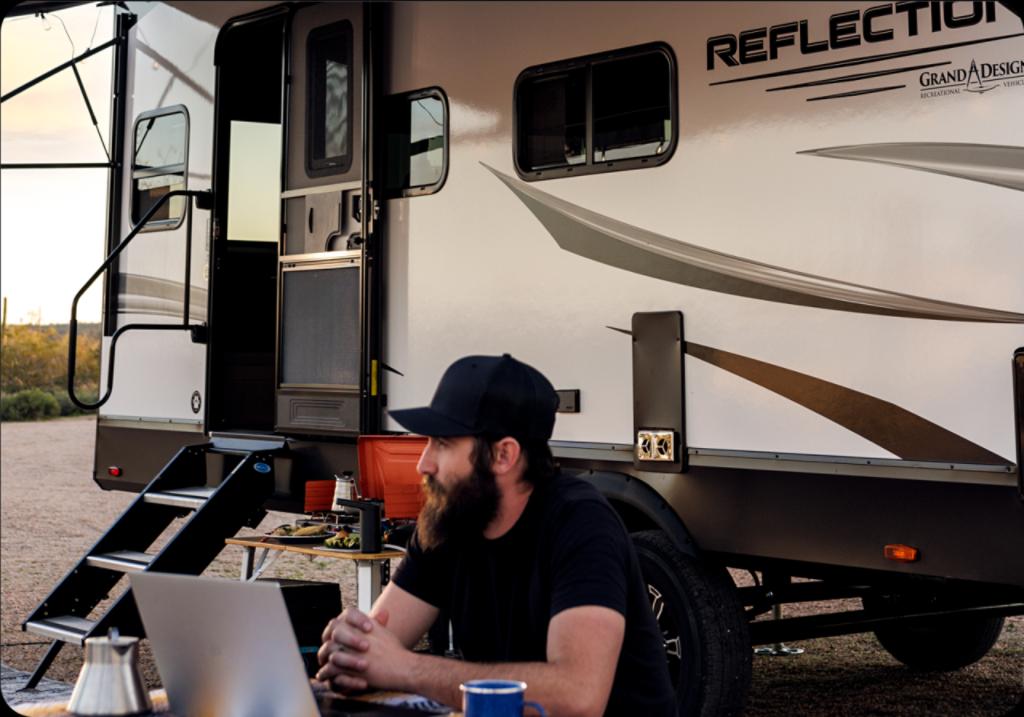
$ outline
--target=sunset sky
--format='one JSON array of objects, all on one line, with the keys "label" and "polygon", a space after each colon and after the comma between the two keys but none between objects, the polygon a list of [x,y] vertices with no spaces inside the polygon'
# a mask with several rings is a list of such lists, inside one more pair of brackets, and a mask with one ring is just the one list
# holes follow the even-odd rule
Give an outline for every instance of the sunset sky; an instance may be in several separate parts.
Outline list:
[{"label": "sunset sky", "polygon": [[[0,291],[8,300],[8,323],[63,323],[68,321],[72,297],[102,261],[107,171],[103,169],[37,169],[0,171]],[[3,162],[98,162],[107,160],[70,68],[0,105],[0,154]],[[91,47],[101,44],[112,37],[113,15],[111,8],[91,4],[47,15],[45,19],[33,16],[4,18],[0,32],[0,89],[4,94]],[[112,47],[80,63],[80,71],[108,147],[110,69],[113,56]],[[79,307],[79,320],[99,320],[100,281],[95,288],[86,295]]]}]

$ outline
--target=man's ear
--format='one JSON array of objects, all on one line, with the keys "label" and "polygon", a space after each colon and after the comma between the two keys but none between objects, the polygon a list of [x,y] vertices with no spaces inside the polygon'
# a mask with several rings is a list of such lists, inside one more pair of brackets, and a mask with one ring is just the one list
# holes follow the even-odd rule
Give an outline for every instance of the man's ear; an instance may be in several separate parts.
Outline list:
[{"label": "man's ear", "polygon": [[506,437],[492,444],[492,462],[491,469],[495,476],[503,475],[513,471],[519,467],[522,456],[522,449],[519,443],[515,438],[510,437]]}]

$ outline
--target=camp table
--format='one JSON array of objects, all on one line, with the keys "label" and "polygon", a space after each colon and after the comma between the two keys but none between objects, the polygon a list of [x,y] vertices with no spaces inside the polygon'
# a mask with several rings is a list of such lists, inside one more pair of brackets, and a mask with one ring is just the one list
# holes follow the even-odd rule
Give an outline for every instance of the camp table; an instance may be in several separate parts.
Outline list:
[{"label": "camp table", "polygon": [[347,552],[325,549],[316,546],[295,544],[285,544],[269,542],[262,538],[228,538],[225,542],[230,545],[236,545],[244,548],[240,579],[244,581],[253,581],[282,553],[295,553],[315,557],[352,561],[356,562],[357,594],[357,607],[364,612],[368,612],[384,586],[389,580],[389,561],[394,558],[402,558],[406,553],[398,550],[388,550],[376,553]]}]

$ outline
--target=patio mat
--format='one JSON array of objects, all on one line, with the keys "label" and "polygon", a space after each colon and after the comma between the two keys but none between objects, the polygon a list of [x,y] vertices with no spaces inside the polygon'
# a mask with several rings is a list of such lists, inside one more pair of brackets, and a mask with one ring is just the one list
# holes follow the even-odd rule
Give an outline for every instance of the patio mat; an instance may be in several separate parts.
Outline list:
[{"label": "patio mat", "polygon": [[70,698],[74,685],[49,679],[44,677],[33,690],[19,691],[29,679],[30,673],[24,672],[11,668],[5,664],[0,663],[0,690],[7,705],[14,707],[21,704],[56,701],[66,701]]}]

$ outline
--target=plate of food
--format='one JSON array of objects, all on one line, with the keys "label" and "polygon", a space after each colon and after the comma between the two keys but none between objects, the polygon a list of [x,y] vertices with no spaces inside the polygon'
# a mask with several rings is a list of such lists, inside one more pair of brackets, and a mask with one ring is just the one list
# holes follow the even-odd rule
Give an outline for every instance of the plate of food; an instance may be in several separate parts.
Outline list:
[{"label": "plate of food", "polygon": [[333,535],[331,527],[325,524],[298,525],[294,524],[283,524],[264,536],[270,541],[282,543],[318,543]]},{"label": "plate of food", "polygon": [[344,552],[358,552],[360,549],[360,538],[358,534],[343,531],[324,540],[323,549]]}]

